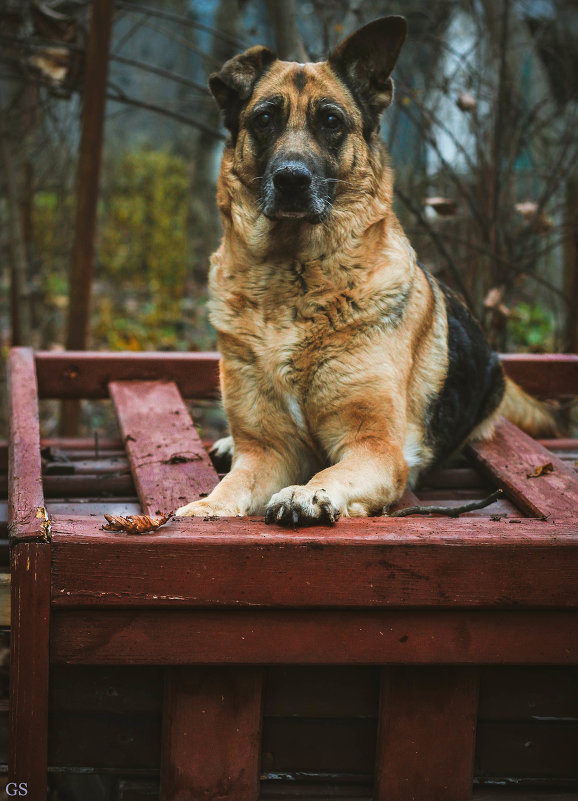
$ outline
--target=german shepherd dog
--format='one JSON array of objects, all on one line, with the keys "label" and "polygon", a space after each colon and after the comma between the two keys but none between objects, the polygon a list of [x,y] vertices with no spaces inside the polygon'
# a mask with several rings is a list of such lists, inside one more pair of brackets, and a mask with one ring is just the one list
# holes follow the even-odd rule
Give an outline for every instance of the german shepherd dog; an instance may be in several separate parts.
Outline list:
[{"label": "german shepherd dog", "polygon": [[392,208],[392,174],[378,134],[380,115],[394,98],[391,74],[406,35],[406,20],[397,16],[374,20],[349,37],[324,62],[303,64],[281,61],[265,46],[255,46],[228,61],[208,82],[230,132],[222,161],[217,198],[225,234],[211,260],[210,311],[221,353],[221,391],[232,435],[216,445],[216,453],[232,452],[232,469],[208,497],[179,508],[177,515],[266,515],[267,523],[296,526],[335,522],[339,517],[384,514],[423,470],[444,459],[470,439],[490,437],[496,420],[503,414],[532,434],[551,434],[555,426],[549,411],[507,379],[475,320],[458,297],[422,268]]}]

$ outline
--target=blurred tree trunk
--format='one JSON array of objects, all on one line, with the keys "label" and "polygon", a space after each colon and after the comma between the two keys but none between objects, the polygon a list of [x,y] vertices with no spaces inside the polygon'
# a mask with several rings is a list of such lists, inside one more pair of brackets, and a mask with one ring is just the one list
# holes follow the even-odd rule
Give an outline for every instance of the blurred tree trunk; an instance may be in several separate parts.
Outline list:
[{"label": "blurred tree trunk", "polygon": [[[221,234],[220,221],[216,201],[216,162],[223,144],[210,134],[200,131],[194,145],[193,156],[195,169],[193,177],[194,187],[194,196],[192,202],[192,214],[198,221],[194,229],[202,232],[195,249],[196,257],[194,268],[194,275],[197,280],[205,283],[210,256],[217,246]],[[214,24],[215,28],[233,38],[238,38],[245,0],[220,0],[217,10]],[[212,41],[211,58],[222,64],[243,49],[230,42],[215,36]],[[220,113],[215,102],[210,102],[203,121],[208,125],[218,129],[221,122]]]},{"label": "blurred tree trunk", "polygon": [[[82,350],[87,347],[90,323],[90,311],[99,184],[104,128],[109,51],[114,10],[114,0],[100,0],[92,4],[89,34],[85,57],[85,74],[83,90],[82,129],[77,178],[74,240],[70,273],[68,320],[66,347],[70,350]],[[64,401],[61,408],[61,433],[65,436],[77,435],[80,418],[80,406],[78,401]]]},{"label": "blurred tree trunk", "polygon": [[568,312],[566,330],[566,351],[573,353],[578,352],[578,177],[574,175],[568,180],[566,192],[566,222],[567,231],[564,252],[564,280]]},{"label": "blurred tree trunk", "polygon": [[29,278],[29,269],[25,236],[21,212],[20,196],[13,154],[6,134],[3,130],[0,134],[0,154],[6,185],[6,196],[8,215],[9,242],[12,262],[11,267],[11,322],[12,334],[11,339],[13,345],[31,345],[31,320]]},{"label": "blurred tree trunk", "polygon": [[309,59],[297,26],[297,14],[294,0],[266,0],[267,11],[274,30],[275,46],[278,57],[284,60],[294,60],[305,64]]}]

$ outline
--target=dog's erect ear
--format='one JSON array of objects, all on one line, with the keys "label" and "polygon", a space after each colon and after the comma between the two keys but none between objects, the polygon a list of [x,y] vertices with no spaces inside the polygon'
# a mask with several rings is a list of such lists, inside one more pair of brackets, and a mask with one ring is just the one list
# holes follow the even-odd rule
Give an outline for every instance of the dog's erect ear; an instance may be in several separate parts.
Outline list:
[{"label": "dog's erect ear", "polygon": [[393,83],[391,75],[407,33],[407,24],[405,18],[398,16],[389,16],[369,23],[351,35],[337,47],[329,57],[329,64],[339,76],[351,89],[355,97],[367,105],[376,126],[379,115],[393,100]]},{"label": "dog's erect ear", "polygon": [[251,96],[253,88],[259,78],[276,58],[275,54],[267,47],[259,45],[251,48],[227,61],[219,72],[211,75],[209,79],[209,87],[224,115],[224,123],[233,133],[237,128],[238,115],[243,104]]}]

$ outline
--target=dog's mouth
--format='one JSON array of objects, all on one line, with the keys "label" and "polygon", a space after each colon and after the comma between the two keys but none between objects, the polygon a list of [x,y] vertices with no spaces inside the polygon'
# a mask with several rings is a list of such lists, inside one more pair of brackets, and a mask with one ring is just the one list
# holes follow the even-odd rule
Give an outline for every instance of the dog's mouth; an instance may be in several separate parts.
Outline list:
[{"label": "dog's mouth", "polygon": [[322,177],[317,175],[301,162],[286,162],[269,171],[264,177],[260,188],[259,201],[263,214],[270,220],[300,220],[313,224],[319,224],[327,217],[332,207],[333,199],[330,188],[334,185]]}]

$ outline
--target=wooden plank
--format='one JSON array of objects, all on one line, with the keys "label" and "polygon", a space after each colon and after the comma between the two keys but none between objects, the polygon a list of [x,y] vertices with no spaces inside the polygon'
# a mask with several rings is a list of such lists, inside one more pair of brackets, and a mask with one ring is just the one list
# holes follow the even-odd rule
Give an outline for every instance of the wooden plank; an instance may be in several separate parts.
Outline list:
[{"label": "wooden plank", "polygon": [[174,383],[129,381],[110,383],[110,390],[127,450],[136,487],[144,513],[154,515],[173,512],[180,506],[210,492],[218,482],[218,477],[204,448],[188,411]]},{"label": "wooden plank", "polygon": [[55,606],[229,606],[233,607],[258,605],[284,607],[489,606],[578,607],[578,542],[575,523],[530,520],[518,522],[423,517],[407,519],[385,518],[340,521],[336,528],[318,527],[291,532],[250,519],[227,518],[214,521],[194,518],[174,520],[154,534],[136,537],[99,531],[102,521],[96,518],[52,518],[53,579],[53,602]]},{"label": "wooden plank", "polygon": [[[578,478],[573,470],[550,452],[507,420],[503,420],[496,428],[492,440],[472,443],[468,446],[468,452],[482,471],[503,488],[510,498],[523,512],[541,517],[551,515],[554,519],[567,518],[578,519]],[[537,468],[548,463],[552,464],[553,471],[537,477],[529,477]]]},{"label": "wooden plank", "polygon": [[415,801],[463,801],[472,795],[478,685],[477,671],[465,668],[435,667],[404,667],[382,671],[375,793],[375,801]]},{"label": "wooden plank", "polygon": [[10,420],[9,473],[8,499],[9,503],[9,531],[14,540],[46,541],[49,536],[49,527],[44,509],[40,447],[38,396],[33,351],[27,348],[13,348],[10,352],[8,361],[9,413]]},{"label": "wooden plank", "polygon": [[578,612],[567,610],[543,611],[393,610],[238,610],[234,612],[172,609],[143,611],[58,611],[53,614],[52,659],[55,663],[76,664],[157,664],[161,665],[244,664],[441,664],[578,664]]},{"label": "wooden plank", "polygon": [[8,770],[10,779],[14,781],[28,781],[28,798],[32,801],[44,801],[47,796],[47,753],[50,597],[50,546],[46,543],[25,542],[15,545],[11,552],[12,587],[11,663],[10,676],[10,729]]},{"label": "wooden plank", "polygon": [[35,354],[40,398],[72,399],[76,398],[107,399],[109,395],[108,387],[111,382],[130,380],[159,380],[174,381],[185,398],[216,398],[220,397],[219,384],[219,354],[208,352],[199,353],[133,352],[87,352],[79,351],[47,352],[40,351]]},{"label": "wooden plank", "polygon": [[[108,398],[108,383],[123,380],[174,380],[185,398],[214,398],[219,396],[218,366],[219,354],[214,352],[182,353],[150,352],[145,353],[123,352],[64,352],[38,351],[36,357],[40,394],[41,398]],[[578,383],[578,357],[574,354],[501,354],[501,359],[508,375],[530,393],[545,397],[576,394]]]},{"label": "wooden plank", "polygon": [[578,390],[578,354],[501,354],[500,358],[507,375],[531,394],[543,398],[553,398],[563,395],[575,395]]},{"label": "wooden plank", "polygon": [[198,670],[182,669],[170,672],[170,679],[165,688],[165,713],[163,735],[163,761],[161,773],[161,801],[172,799],[186,801],[217,798],[227,801],[253,801],[258,797],[259,788],[263,669],[224,667]]}]

